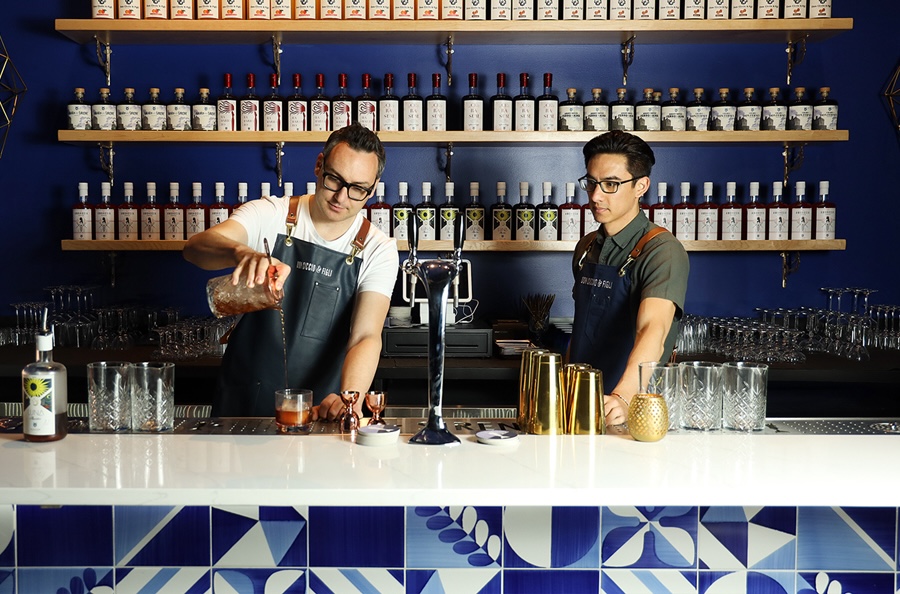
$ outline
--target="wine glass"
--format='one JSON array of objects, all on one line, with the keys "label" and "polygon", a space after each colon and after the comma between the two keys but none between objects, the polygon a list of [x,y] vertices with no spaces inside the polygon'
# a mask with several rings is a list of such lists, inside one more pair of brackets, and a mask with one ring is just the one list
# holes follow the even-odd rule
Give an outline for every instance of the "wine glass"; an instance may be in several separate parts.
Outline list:
[{"label": "wine glass", "polygon": [[386,394],[382,391],[369,391],[366,393],[365,400],[366,404],[372,412],[372,417],[369,421],[368,425],[385,425],[386,421],[381,416],[382,411],[385,409],[386,403]]}]

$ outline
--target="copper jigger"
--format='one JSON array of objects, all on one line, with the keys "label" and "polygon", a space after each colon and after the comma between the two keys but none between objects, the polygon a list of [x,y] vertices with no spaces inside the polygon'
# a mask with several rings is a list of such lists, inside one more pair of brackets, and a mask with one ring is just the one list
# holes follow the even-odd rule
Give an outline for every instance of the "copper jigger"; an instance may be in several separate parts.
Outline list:
[{"label": "copper jigger", "polygon": [[571,375],[571,379],[567,385],[569,407],[568,411],[567,433],[587,435],[601,435],[606,433],[605,413],[603,395],[602,371],[585,366],[588,369],[577,369]]},{"label": "copper jigger", "polygon": [[519,426],[523,431],[530,432],[528,425],[529,421],[532,417],[531,400],[532,387],[534,376],[534,363],[536,356],[549,352],[543,349],[527,348],[522,351],[519,382],[519,401],[518,422]]},{"label": "copper jigger", "polygon": [[562,379],[561,366],[562,356],[558,353],[546,353],[537,355],[534,364],[534,377],[529,405],[531,413],[528,423],[529,433],[544,435],[556,435],[562,433],[564,413],[561,409]]},{"label": "copper jigger", "polygon": [[628,428],[631,435],[635,440],[649,442],[659,441],[666,435],[668,428],[668,410],[664,398],[657,394],[645,394],[635,394],[630,403],[628,414]]}]

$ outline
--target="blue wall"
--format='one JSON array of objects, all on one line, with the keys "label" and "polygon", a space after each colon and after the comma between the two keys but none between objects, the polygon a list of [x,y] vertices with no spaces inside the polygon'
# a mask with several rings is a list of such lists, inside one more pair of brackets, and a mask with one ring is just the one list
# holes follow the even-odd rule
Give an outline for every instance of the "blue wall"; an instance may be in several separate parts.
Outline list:
[{"label": "blue wall", "polygon": [[[828,84],[840,105],[840,128],[850,129],[850,142],[807,146],[805,164],[791,179],[804,179],[813,191],[819,180],[830,179],[832,198],[838,205],[838,236],[847,240],[846,252],[803,253],[800,268],[781,289],[781,260],[777,253],[694,253],[686,309],[692,313],[749,315],[755,306],[825,305],[822,286],[863,286],[877,289],[873,303],[900,303],[900,282],[894,273],[891,204],[900,183],[900,148],[882,93],[898,61],[896,24],[900,19],[900,5],[895,0],[835,1],[834,16],[854,18],[854,29],[824,42],[810,44],[805,61],[795,71],[794,84],[815,88]],[[12,315],[11,302],[46,298],[47,285],[76,283],[100,285],[101,302],[138,301],[152,305],[180,305],[185,313],[205,314],[203,286],[210,274],[195,269],[175,253],[121,253],[116,262],[116,288],[109,287],[108,262],[103,254],[60,251],[60,239],[72,237],[69,212],[79,181],[89,181],[95,200],[105,175],[99,168],[97,149],[57,143],[56,132],[64,123],[64,106],[74,86],[85,86],[91,98],[105,82],[91,46],[79,46],[54,31],[54,18],[88,18],[89,1],[45,0],[4,6],[0,34],[27,85],[0,164],[0,199],[5,210],[0,220],[0,245],[9,262],[0,273],[0,315]],[[237,181],[249,182],[251,198],[258,197],[260,181],[275,183],[272,149],[243,145],[122,145],[116,150],[114,202],[121,200],[121,181],[135,181],[137,201],[144,200],[144,181],[156,181],[165,200],[168,181],[180,181],[182,196],[189,196],[191,181],[203,181],[208,201],[215,181],[227,182],[227,200],[235,202]],[[779,44],[643,46],[639,42],[628,80],[632,94],[642,88],[785,87],[785,48]],[[113,46],[113,97],[120,98],[123,86],[134,86],[142,99],[150,86],[160,86],[166,98],[176,86],[185,86],[190,97],[202,85],[220,93],[222,72],[233,72],[238,92],[248,71],[263,81],[270,70],[268,46]],[[584,99],[593,85],[613,90],[621,81],[618,46],[457,46],[454,57],[455,83],[449,95],[456,100],[464,94],[464,73],[479,72],[483,95],[493,94],[495,72],[531,72],[536,87],[540,72],[554,72],[554,91],[561,96],[567,86],[578,87]],[[486,203],[492,201],[495,181],[507,180],[510,198],[517,199],[517,181],[531,181],[533,202],[543,180],[554,182],[556,202],[563,201],[562,186],[583,173],[579,147],[522,147],[508,148],[456,148],[453,169],[459,197],[465,197],[469,180],[480,180]],[[282,62],[285,73],[301,72],[308,94],[316,71],[326,73],[327,93],[336,93],[337,72],[350,74],[351,94],[359,93],[360,74],[370,71],[377,80],[388,70],[402,83],[410,70],[427,82],[429,73],[442,71],[435,46],[361,46],[285,46]],[[505,315],[525,292],[555,292],[558,296],[553,315],[571,315],[569,255],[561,253],[473,253],[476,290],[485,317]],[[749,181],[762,181],[766,201],[772,181],[782,179],[781,153],[777,147],[667,146],[658,146],[653,181],[669,181],[670,189],[687,180],[697,189],[705,181],[713,181],[720,197],[726,181],[736,180],[743,201]],[[439,200],[443,194],[437,148],[389,147],[385,177],[389,201],[394,201],[397,181],[410,181],[412,201],[419,201],[421,180],[433,181]],[[287,146],[284,176],[300,189],[310,179],[318,147]]]}]

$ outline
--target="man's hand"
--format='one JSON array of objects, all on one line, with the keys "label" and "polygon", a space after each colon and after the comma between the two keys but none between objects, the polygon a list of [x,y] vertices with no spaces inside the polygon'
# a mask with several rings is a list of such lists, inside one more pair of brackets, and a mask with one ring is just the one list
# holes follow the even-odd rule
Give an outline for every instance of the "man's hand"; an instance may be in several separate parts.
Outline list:
[{"label": "man's hand", "polygon": [[271,258],[271,269],[270,271],[269,257],[248,247],[244,247],[236,250],[239,259],[232,274],[232,284],[236,286],[241,283],[245,283],[248,288],[265,283],[269,277],[274,278],[274,291],[281,291],[285,281],[291,272],[291,267],[275,258]]},{"label": "man's hand", "polygon": [[[336,421],[339,419],[345,407],[343,402],[339,395],[335,393],[331,393],[324,399],[320,405],[313,407],[312,412],[313,420]],[[354,409],[362,419],[362,408],[363,394],[360,392],[360,397],[354,405]]]}]

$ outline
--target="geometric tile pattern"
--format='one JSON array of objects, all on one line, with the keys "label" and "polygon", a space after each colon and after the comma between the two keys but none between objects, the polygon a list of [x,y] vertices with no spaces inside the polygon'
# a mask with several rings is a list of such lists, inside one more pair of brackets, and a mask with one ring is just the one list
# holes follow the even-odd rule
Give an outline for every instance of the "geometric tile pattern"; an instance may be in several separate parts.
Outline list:
[{"label": "geometric tile pattern", "polygon": [[309,507],[307,517],[309,524],[309,541],[316,544],[309,549],[309,567],[336,567],[353,568],[366,567],[403,568],[405,559],[404,550],[404,521],[405,509],[401,507]]},{"label": "geometric tile pattern", "polygon": [[213,591],[217,594],[303,594],[307,593],[305,571],[297,569],[216,569],[213,573]]},{"label": "geometric tile pattern", "polygon": [[602,530],[603,538],[602,557],[603,567],[620,567],[656,569],[697,567],[698,508],[694,507],[603,507]]},{"label": "geometric tile pattern", "polygon": [[156,567],[195,566],[210,567],[210,532],[209,507],[195,506],[117,506],[114,511],[115,533],[115,565],[120,566],[147,566]]},{"label": "geometric tile pattern", "polygon": [[699,568],[777,570],[794,568],[796,552],[796,507],[700,507],[698,539]]},{"label": "geometric tile pattern", "polygon": [[797,579],[797,594],[894,594],[894,579],[891,573],[859,573],[825,572],[815,573],[799,572]]},{"label": "geometric tile pattern", "polygon": [[135,568],[117,568],[115,572],[116,586],[115,590],[116,594],[144,594],[148,592],[165,592],[169,594],[207,594],[211,591],[209,568],[196,567],[156,568],[144,567]]},{"label": "geometric tile pattern", "polygon": [[813,507],[800,509],[798,517],[798,548],[797,569],[801,570],[874,571],[890,571],[896,569],[896,508],[860,508]]},{"label": "geometric tile pattern", "polygon": [[[0,505],[0,567],[13,567],[15,564],[15,541],[14,537],[15,525],[14,509],[12,505]],[[2,592],[2,581],[0,581],[0,592]]]},{"label": "geometric tile pattern", "polygon": [[18,594],[61,594],[112,593],[114,588],[113,571],[111,567],[83,567],[79,568],[18,568]]},{"label": "geometric tile pattern", "polygon": [[392,570],[375,568],[316,568],[309,571],[309,591],[318,594],[367,594],[371,593],[388,594],[404,594],[403,575],[403,570],[399,569]]},{"label": "geometric tile pattern", "polygon": [[406,570],[406,594],[429,594],[447,592],[462,594],[502,594],[502,585],[501,571],[496,569],[451,569]]},{"label": "geometric tile pattern", "polygon": [[703,594],[795,594],[795,572],[768,572],[746,571],[724,572],[700,571],[699,576],[698,593]]},{"label": "geometric tile pattern", "polygon": [[279,507],[233,506],[229,507],[213,507],[212,512],[212,563],[216,567],[307,567],[306,543],[307,539],[305,507]]},{"label": "geometric tile pattern", "polygon": [[503,528],[505,537],[505,544],[503,565],[507,568],[599,568],[599,532],[600,516],[598,507],[507,507],[505,511]]},{"label": "geometric tile pattern", "polygon": [[[49,506],[17,505],[16,510],[16,531],[18,566],[38,567],[57,566],[82,567],[113,567],[112,507],[106,506]],[[66,534],[66,538],[48,538],[48,535]],[[47,589],[43,594],[52,591]]]},{"label": "geometric tile pattern", "polygon": [[671,594],[697,594],[697,571],[692,571],[663,569],[653,570],[638,569],[634,570],[622,569],[609,569],[602,572],[601,585],[603,594],[627,594],[636,593]]},{"label": "geometric tile pattern", "polygon": [[491,507],[462,506],[458,507],[423,507],[407,508],[406,525],[407,550],[406,567],[439,568],[500,567],[502,544],[502,507]]}]

